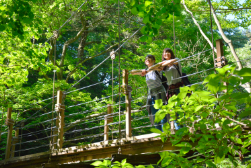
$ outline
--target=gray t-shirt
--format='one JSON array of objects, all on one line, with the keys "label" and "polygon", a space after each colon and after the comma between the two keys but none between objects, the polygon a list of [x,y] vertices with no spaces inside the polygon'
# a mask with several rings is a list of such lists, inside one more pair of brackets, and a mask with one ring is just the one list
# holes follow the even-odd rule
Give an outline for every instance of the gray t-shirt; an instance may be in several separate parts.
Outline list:
[{"label": "gray t-shirt", "polygon": [[[146,76],[146,82],[149,89],[152,89],[162,86],[161,80],[160,79],[156,74],[154,71],[151,71],[147,73]],[[157,73],[159,73],[158,71]]]},{"label": "gray t-shirt", "polygon": [[[170,86],[170,85],[178,83],[182,81],[178,72],[174,65],[173,65],[170,67],[167,66],[166,70],[164,71],[165,73],[165,77],[166,75],[168,85]],[[174,58],[178,61],[178,65],[175,66],[178,66],[181,74],[182,74],[182,70],[180,62],[180,59],[176,58]],[[177,79],[178,78],[180,79]]]}]

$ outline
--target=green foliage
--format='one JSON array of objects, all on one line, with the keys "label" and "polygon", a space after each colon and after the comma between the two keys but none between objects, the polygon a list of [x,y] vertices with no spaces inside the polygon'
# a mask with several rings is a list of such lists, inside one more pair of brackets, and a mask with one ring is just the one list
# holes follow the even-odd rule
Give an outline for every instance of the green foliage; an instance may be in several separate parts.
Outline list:
[{"label": "green foliage", "polygon": [[[194,164],[203,166],[205,164],[211,167],[215,167],[223,161],[227,156],[233,165],[237,166],[237,161],[235,156],[246,154],[248,152],[247,147],[250,146],[251,136],[246,132],[242,133],[243,126],[251,124],[250,120],[245,120],[245,117],[250,116],[251,112],[250,110],[251,94],[238,92],[238,90],[240,83],[251,82],[251,68],[245,68],[239,71],[234,69],[236,67],[226,66],[220,69],[216,69],[218,73],[207,76],[204,81],[207,91],[199,90],[194,86],[181,88],[180,94],[172,96],[169,100],[168,105],[164,105],[156,115],[156,122],[160,121],[167,114],[171,115],[172,120],[176,119],[175,113],[179,113],[178,124],[185,125],[171,136],[170,131],[164,133],[158,132],[163,137],[162,140],[163,141],[170,137],[172,144],[180,148],[180,152],[177,154],[167,152],[160,153],[161,159],[159,162],[161,166],[180,167],[190,167]],[[198,151],[197,157],[193,155],[189,161],[186,157],[186,154],[191,151]],[[194,144],[182,140],[183,137],[188,137]],[[238,110],[240,102],[244,104],[244,108],[240,111]],[[192,93],[191,97],[186,97],[187,93]],[[228,85],[223,85],[225,81]],[[190,133],[189,129],[194,131]],[[152,131],[157,133],[156,129]],[[220,129],[216,126],[219,125]]]},{"label": "green foliage", "polygon": [[[108,160],[103,160],[103,162],[101,161],[95,161],[95,162],[90,165],[93,165],[94,167],[101,168],[134,168],[133,164],[132,166],[131,164],[126,162],[126,159],[124,159],[120,162],[118,161],[112,162]],[[139,168],[155,168],[151,165],[145,166],[143,165],[139,165],[134,167]]]}]

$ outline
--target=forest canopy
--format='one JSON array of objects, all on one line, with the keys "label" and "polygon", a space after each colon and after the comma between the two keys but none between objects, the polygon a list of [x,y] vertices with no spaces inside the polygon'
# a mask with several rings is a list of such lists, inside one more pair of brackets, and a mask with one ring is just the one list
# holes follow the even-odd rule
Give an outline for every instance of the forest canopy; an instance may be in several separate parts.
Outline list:
[{"label": "forest canopy", "polygon": [[[251,30],[250,26],[251,8],[251,0],[218,1],[186,0],[156,0],[152,1],[146,0],[93,0],[89,1],[63,0],[2,0],[0,4],[0,91],[1,133],[6,132],[8,128],[4,125],[7,114],[7,107],[13,107],[12,117],[17,124],[35,114],[46,114],[53,109],[54,100],[50,99],[59,90],[70,92],[65,99],[65,105],[68,107],[90,101],[99,100],[108,96],[115,95],[101,101],[79,107],[75,107],[65,113],[70,115],[76,111],[88,110],[119,101],[120,96],[116,95],[120,90],[121,76],[122,70],[145,69],[144,60],[146,55],[151,54],[156,56],[156,62],[160,62],[162,54],[164,48],[172,48],[179,59],[186,59],[182,63],[182,70],[188,74],[196,74],[188,78],[193,83],[202,83],[207,76],[213,73],[214,59],[215,54],[210,43],[215,47],[215,40],[223,38],[223,35],[230,40],[239,61],[235,57],[229,42],[224,41],[224,56],[228,59],[228,64],[245,68],[251,68]],[[132,88],[132,98],[137,98],[146,94],[146,89],[145,79],[141,77],[129,76],[129,84]],[[86,115],[82,114],[66,120],[70,130],[80,123],[70,124]],[[133,105],[136,109],[146,103],[146,99],[137,99]],[[1,134],[1,150],[4,154],[6,142],[6,134]],[[41,122],[41,118],[36,118],[26,124],[32,125]],[[211,2],[212,6],[222,30],[221,32],[210,7]],[[109,57],[112,50],[116,51],[116,58],[112,61]],[[50,128],[49,123],[45,125],[39,125],[39,129]],[[100,84],[85,89],[81,88],[99,83]],[[135,89],[145,87],[141,90]],[[48,114],[47,119],[51,117]]]}]

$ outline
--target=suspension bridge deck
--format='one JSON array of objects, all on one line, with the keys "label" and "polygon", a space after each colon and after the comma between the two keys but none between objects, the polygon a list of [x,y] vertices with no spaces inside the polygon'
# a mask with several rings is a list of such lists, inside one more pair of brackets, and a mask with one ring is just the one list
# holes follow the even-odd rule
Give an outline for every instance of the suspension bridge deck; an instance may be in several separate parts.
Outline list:
[{"label": "suspension bridge deck", "polygon": [[[11,158],[9,160],[0,162],[0,166],[6,168],[19,168],[26,167],[24,168],[45,167],[74,167],[83,166],[87,167],[92,162],[96,160],[103,159],[111,159],[114,155],[114,159],[119,156],[115,154],[117,154],[120,148],[121,150],[122,158],[126,156],[130,157],[130,155],[138,155],[137,163],[141,163],[141,162],[146,164],[155,163],[160,159],[158,154],[156,158],[156,152],[167,151],[174,151],[180,148],[173,146],[169,140],[162,144],[160,137],[155,137],[160,134],[153,133],[144,135],[136,136],[129,138],[123,138],[119,141],[118,139],[94,143],[86,145],[69,147],[70,148],[62,148],[57,152],[53,152],[50,158],[50,151],[46,152]],[[142,159],[142,154],[144,155]]]}]

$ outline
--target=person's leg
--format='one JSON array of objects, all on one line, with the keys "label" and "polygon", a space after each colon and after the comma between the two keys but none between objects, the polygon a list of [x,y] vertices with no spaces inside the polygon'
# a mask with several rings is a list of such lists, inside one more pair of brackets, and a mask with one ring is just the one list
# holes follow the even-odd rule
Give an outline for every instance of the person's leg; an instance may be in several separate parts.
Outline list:
[{"label": "person's leg", "polygon": [[[174,122],[174,126],[176,130],[177,130],[181,128],[178,122],[176,121],[178,119],[179,117],[179,115],[180,114],[176,113],[176,120],[173,120],[175,121]],[[180,90],[178,87],[177,89],[175,89],[176,94],[177,96],[180,92]]]},{"label": "person's leg", "polygon": [[[158,109],[155,109],[154,106],[156,98],[155,96],[152,96],[151,106],[150,106],[153,117],[153,120],[155,120],[155,114],[157,113]],[[160,121],[159,123],[155,123],[155,128],[161,130],[162,132],[162,127],[161,129]]]}]

